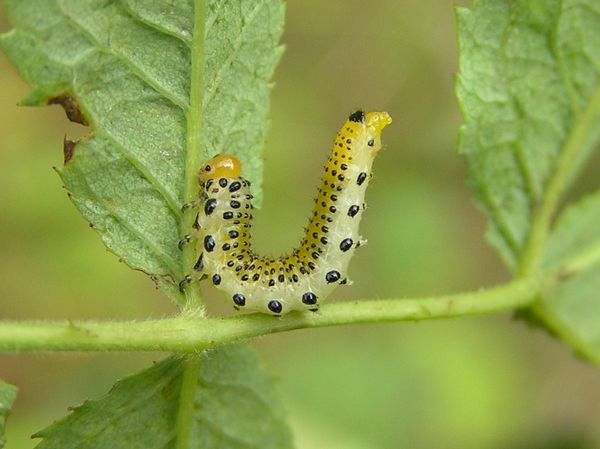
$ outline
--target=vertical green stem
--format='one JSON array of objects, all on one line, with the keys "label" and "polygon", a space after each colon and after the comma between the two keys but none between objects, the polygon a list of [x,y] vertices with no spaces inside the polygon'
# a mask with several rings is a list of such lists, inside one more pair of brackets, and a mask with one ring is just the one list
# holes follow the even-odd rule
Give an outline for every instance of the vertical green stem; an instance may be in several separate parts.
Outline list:
[{"label": "vertical green stem", "polygon": [[176,440],[175,449],[189,449],[190,445],[190,439],[194,416],[194,408],[196,392],[198,384],[198,377],[200,366],[200,358],[196,355],[192,355],[185,360],[184,367],[176,424]]},{"label": "vertical green stem", "polygon": [[[194,0],[194,26],[191,50],[191,66],[189,107],[187,111],[187,132],[185,166],[184,200],[186,203],[194,200],[198,194],[197,174],[200,166],[200,160],[202,152],[202,96],[204,88],[203,77],[204,68],[205,16],[205,5],[204,0]],[[188,449],[190,445],[190,439],[193,423],[195,399],[200,365],[200,358],[196,355],[191,355],[185,362],[176,423],[176,449]],[[186,286],[186,306],[190,308],[199,307],[202,303],[198,281]],[[191,244],[184,247],[183,256],[184,272],[190,273],[194,264],[197,254],[195,245]],[[181,234],[184,235],[191,231],[195,215],[192,211],[183,214]]]},{"label": "vertical green stem", "polygon": [[[200,160],[202,153],[202,98],[204,86],[203,79],[204,68],[205,14],[205,5],[204,0],[194,0],[194,29],[191,50],[190,104],[187,113],[187,134],[186,147],[185,170],[184,201],[189,202],[194,200],[198,194],[197,174],[200,166]],[[191,307],[196,307],[202,304],[199,286],[196,282],[189,285],[186,289],[186,306]],[[197,257],[195,245],[191,244],[184,248],[183,253],[184,273],[190,273]],[[185,235],[191,231],[195,215],[192,211],[188,211],[183,215],[181,234]]]}]

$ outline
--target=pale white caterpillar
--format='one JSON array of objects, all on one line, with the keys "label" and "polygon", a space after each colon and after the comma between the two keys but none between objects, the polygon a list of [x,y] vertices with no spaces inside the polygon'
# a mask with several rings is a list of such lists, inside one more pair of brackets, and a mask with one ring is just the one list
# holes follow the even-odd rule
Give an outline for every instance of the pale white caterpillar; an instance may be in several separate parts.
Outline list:
[{"label": "pale white caterpillar", "polygon": [[306,229],[306,234],[298,247],[291,254],[275,259],[260,256],[253,251],[251,241],[252,211],[250,183],[241,176],[241,164],[235,157],[219,154],[200,169],[201,196],[192,206],[198,209],[193,234],[181,241],[196,240],[199,257],[194,267],[194,274],[186,276],[180,285],[183,289],[187,283],[207,277],[219,289],[225,293],[236,309],[281,315],[297,309],[315,311],[336,286],[347,282],[346,271],[354,249],[360,246],[359,223],[365,207],[365,191],[371,177],[371,170],[374,159],[381,147],[381,130],[392,121],[388,113],[355,111],[348,119],[338,133],[325,169],[315,202],[315,209]]}]

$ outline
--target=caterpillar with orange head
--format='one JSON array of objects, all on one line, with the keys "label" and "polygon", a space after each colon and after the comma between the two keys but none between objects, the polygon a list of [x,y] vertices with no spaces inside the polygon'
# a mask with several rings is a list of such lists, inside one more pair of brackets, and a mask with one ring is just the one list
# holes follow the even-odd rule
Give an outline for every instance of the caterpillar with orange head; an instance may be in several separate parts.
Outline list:
[{"label": "caterpillar with orange head", "polygon": [[226,294],[236,309],[280,315],[296,310],[315,311],[337,285],[347,283],[346,271],[354,250],[364,243],[359,236],[359,223],[365,207],[365,191],[371,177],[371,170],[374,159],[381,147],[381,131],[392,121],[388,113],[357,111],[351,114],[338,133],[326,165],[315,202],[315,208],[299,247],[290,254],[276,259],[260,256],[253,251],[251,241],[252,209],[250,183],[241,176],[242,166],[235,157],[220,154],[203,165],[199,174],[201,193],[199,199],[188,207],[198,209],[193,232],[182,240],[181,245],[195,239],[199,256],[192,273],[180,283],[181,290],[190,282],[206,278]]}]

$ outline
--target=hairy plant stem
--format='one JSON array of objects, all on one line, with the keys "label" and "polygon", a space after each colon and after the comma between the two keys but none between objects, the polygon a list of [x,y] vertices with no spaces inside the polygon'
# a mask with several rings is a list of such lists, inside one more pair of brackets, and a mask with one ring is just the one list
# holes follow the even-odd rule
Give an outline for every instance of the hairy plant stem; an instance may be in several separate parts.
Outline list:
[{"label": "hairy plant stem", "polygon": [[[204,87],[203,77],[204,73],[204,47],[205,5],[203,0],[194,0],[194,30],[191,48],[191,56],[190,103],[186,113],[187,127],[185,166],[184,200],[187,204],[197,198],[199,189],[197,179],[202,151],[201,142],[202,118],[202,95]],[[187,308],[196,308],[202,304],[199,285],[195,282],[187,286],[185,292],[186,304]],[[183,248],[183,257],[184,273],[190,273],[197,257],[195,245],[189,244]],[[195,216],[191,211],[187,211],[183,216],[181,223],[180,235],[186,235],[191,231]]]},{"label": "hairy plant stem", "polygon": [[[201,131],[202,127],[202,96],[204,89],[203,77],[204,73],[204,51],[206,6],[204,0],[194,0],[194,25],[191,52],[190,102],[186,117],[187,123],[187,134],[185,164],[184,200],[187,204],[197,198],[198,192],[197,174],[199,170],[202,147]],[[176,430],[175,449],[189,449],[191,435],[194,419],[196,390],[198,386],[198,377],[201,361],[197,355],[191,355],[186,359],[183,371],[183,377],[179,399],[179,406],[176,418]],[[198,281],[187,285],[185,292],[185,310],[189,313],[194,310],[203,314],[201,295]],[[189,244],[183,248],[183,265],[184,273],[190,273],[196,261],[197,253],[195,244]],[[194,213],[188,212],[183,214],[181,225],[181,237],[191,231],[195,217]]]},{"label": "hairy plant stem", "polygon": [[198,386],[198,378],[201,360],[198,355],[191,355],[185,361],[182,383],[179,399],[179,405],[176,423],[176,444],[175,449],[187,449],[190,445],[190,438],[194,417],[194,410],[196,393]]},{"label": "hairy plant stem", "polygon": [[91,321],[73,322],[20,322],[0,321],[0,351],[9,352],[42,351],[164,351],[192,353],[222,344],[262,335],[297,329],[360,323],[372,323],[402,321],[414,321],[503,312],[529,306],[535,302],[541,290],[542,280],[538,277],[527,277],[487,290],[434,297],[407,299],[370,300],[324,305],[319,312],[292,313],[281,318],[260,314],[242,315],[233,317],[204,319],[184,316],[170,319],[134,322],[95,322]]}]

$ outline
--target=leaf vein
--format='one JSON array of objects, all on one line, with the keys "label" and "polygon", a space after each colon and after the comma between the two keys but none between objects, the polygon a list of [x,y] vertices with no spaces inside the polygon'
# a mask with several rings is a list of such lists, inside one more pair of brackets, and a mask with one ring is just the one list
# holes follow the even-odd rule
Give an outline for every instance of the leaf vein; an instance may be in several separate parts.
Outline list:
[{"label": "leaf vein", "polygon": [[143,163],[112,135],[106,130],[98,128],[95,132],[98,135],[106,139],[112,143],[116,149],[118,149],[125,158],[150,184],[156,190],[166,203],[175,219],[179,224],[181,217],[181,206],[178,200],[174,198],[166,191],[164,187],[151,173],[147,168],[147,166]]},{"label": "leaf vein", "polygon": [[126,56],[119,52],[113,47],[105,45],[97,39],[91,31],[76,20],[76,18],[63,6],[62,1],[57,2],[62,13],[74,26],[87,36],[91,43],[106,53],[112,56],[117,60],[124,64],[133,74],[163,97],[184,111],[188,109],[187,99],[179,98],[171,92],[159,82],[155,81],[152,76],[132,62]]},{"label": "leaf vein", "polygon": [[[528,200],[529,211],[530,215],[534,206],[537,202],[537,190],[535,185],[535,181],[522,144],[518,144],[512,147],[516,150],[512,153],[517,163],[518,172],[523,182]],[[524,116],[523,112],[518,102],[518,97],[512,89],[510,81],[506,78],[507,63],[511,63],[513,60],[508,53],[507,49],[511,32],[514,28],[514,17],[512,14],[503,35],[500,46],[500,50],[504,61],[504,67],[505,73],[504,86],[513,109],[518,115],[520,119]],[[523,129],[521,125],[522,119],[517,121],[513,123],[517,131],[517,142],[523,142]],[[520,252],[521,246],[519,242],[517,254]]]},{"label": "leaf vein", "polygon": [[228,440],[237,445],[235,447],[243,447],[249,449],[261,449],[260,447],[253,444],[249,443],[234,435],[228,433],[220,426],[214,423],[209,419],[207,414],[196,414],[196,420],[202,423],[211,431],[216,435],[223,439]]},{"label": "leaf vein", "polygon": [[190,37],[183,33],[177,33],[155,22],[150,21],[138,14],[136,10],[131,7],[129,3],[125,0],[121,0],[121,3],[130,16],[135,19],[140,23],[154,30],[175,38],[179,40],[183,43],[190,49],[192,41]]},{"label": "leaf vein", "polygon": [[157,275],[164,275],[171,274],[179,278],[181,277],[179,266],[171,257],[154,245],[144,234],[134,227],[130,225],[129,221],[116,212],[110,205],[86,180],[87,185],[91,192],[95,193],[95,201],[102,205],[109,215],[113,217],[123,227],[133,234],[153,252],[158,260],[171,272],[169,273],[154,273]]},{"label": "leaf vein", "polygon": [[265,0],[261,0],[247,17],[245,23],[237,37],[237,38],[229,55],[216,71],[212,80],[207,84],[203,107],[206,107],[215,97],[218,87],[220,79],[223,75],[224,71],[230,66],[232,62],[238,54],[244,42],[242,38],[247,28],[251,25],[261,9],[268,4]]},{"label": "leaf vein", "polygon": [[[117,408],[118,412],[113,414],[107,419],[102,421],[102,425],[98,427],[96,431],[87,435],[84,439],[80,440],[80,445],[82,441],[92,441],[104,432],[109,425],[117,422],[120,417],[127,414],[130,410],[134,410],[139,407],[140,403],[152,397],[166,384],[172,380],[172,379],[180,373],[176,372],[162,378],[160,382],[155,385],[152,389],[144,390],[144,394],[132,401],[128,402],[124,405],[121,405]],[[91,408],[95,410],[98,404],[101,400],[95,401],[88,401],[87,405]]]},{"label": "leaf vein", "polygon": [[482,187],[480,191],[482,192],[482,197],[487,207],[492,219],[492,222],[501,234],[516,258],[517,258],[520,252],[520,246],[515,236],[509,226],[503,213],[502,214],[503,208],[498,203],[487,187]]}]

